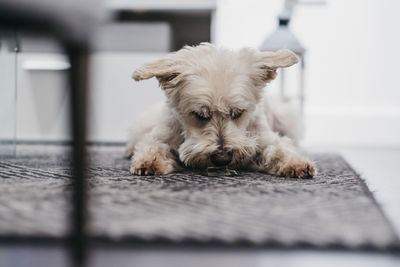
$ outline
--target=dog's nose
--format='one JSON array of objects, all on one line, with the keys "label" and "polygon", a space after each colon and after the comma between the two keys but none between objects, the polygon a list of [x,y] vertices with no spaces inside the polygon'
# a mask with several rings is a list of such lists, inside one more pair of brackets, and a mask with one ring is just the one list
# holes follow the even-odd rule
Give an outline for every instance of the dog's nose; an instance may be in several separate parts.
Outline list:
[{"label": "dog's nose", "polygon": [[232,160],[232,152],[224,151],[218,151],[212,154],[211,153],[210,159],[213,164],[217,166],[221,166],[228,165]]}]

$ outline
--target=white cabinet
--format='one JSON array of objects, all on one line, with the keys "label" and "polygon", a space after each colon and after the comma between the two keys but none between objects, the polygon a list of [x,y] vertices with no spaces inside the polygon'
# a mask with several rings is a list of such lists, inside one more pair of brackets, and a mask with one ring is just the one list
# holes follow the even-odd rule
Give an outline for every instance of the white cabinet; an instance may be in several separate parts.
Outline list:
[{"label": "white cabinet", "polygon": [[135,82],[131,77],[134,69],[146,62],[159,59],[166,54],[162,53],[128,53],[103,52],[91,54],[91,61],[90,92],[89,141],[110,141],[112,142],[125,141],[128,132],[128,128],[135,122],[141,112],[148,110],[155,104],[164,100],[164,94],[162,90],[158,85],[158,81],[155,78],[139,82]]}]

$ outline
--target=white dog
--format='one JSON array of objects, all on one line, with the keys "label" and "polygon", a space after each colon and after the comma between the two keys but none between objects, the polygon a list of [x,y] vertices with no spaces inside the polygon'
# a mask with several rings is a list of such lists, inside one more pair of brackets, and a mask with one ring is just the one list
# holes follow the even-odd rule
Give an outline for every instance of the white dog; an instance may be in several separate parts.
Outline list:
[{"label": "white dog", "polygon": [[288,50],[280,50],[276,52],[261,52],[248,48],[237,51],[217,47],[207,43],[193,47],[188,46],[157,61],[143,65],[132,74],[136,81],[156,77],[167,97],[166,103],[144,117],[131,134],[127,146],[127,154],[132,155],[130,173],[141,175],[153,175],[166,174],[176,171],[183,166],[188,168],[205,169],[212,166],[226,166],[231,169],[243,169],[261,171],[277,176],[306,178],[314,176],[315,170],[314,164],[296,151],[294,140],[288,137],[295,138],[294,129],[298,126],[287,116],[282,116],[282,112],[263,96],[262,92],[265,85],[276,77],[277,68],[288,67],[298,62],[296,55]]}]

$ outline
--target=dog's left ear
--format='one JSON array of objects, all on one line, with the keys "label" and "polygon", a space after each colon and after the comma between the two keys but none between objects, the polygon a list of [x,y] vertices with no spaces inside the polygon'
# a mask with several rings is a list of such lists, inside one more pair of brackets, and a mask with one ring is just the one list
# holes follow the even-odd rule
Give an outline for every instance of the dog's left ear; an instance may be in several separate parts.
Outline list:
[{"label": "dog's left ear", "polygon": [[299,60],[295,53],[287,49],[282,49],[275,52],[260,52],[259,62],[260,67],[263,71],[263,76],[262,78],[264,82],[268,82],[276,78],[276,72],[277,68],[282,68],[291,66],[299,62]]},{"label": "dog's left ear", "polygon": [[156,77],[160,84],[163,89],[168,89],[174,87],[175,83],[174,79],[179,75],[181,71],[180,64],[174,60],[174,55],[173,53],[162,59],[158,60],[154,62],[147,63],[135,70],[132,77],[135,81],[139,81],[152,78],[152,77]]}]

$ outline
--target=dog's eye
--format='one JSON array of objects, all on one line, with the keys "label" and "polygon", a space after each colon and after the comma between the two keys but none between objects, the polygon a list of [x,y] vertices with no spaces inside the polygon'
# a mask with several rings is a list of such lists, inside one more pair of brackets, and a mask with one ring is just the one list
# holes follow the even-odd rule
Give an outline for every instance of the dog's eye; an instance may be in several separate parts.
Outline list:
[{"label": "dog's eye", "polygon": [[173,74],[166,76],[163,78],[165,82],[167,82],[171,81],[176,78],[179,74],[177,73],[173,73]]},{"label": "dog's eye", "polygon": [[197,120],[202,121],[209,121],[211,118],[211,116],[206,114],[196,112],[192,112],[193,115],[195,116]]},{"label": "dog's eye", "polygon": [[242,115],[244,112],[244,110],[240,109],[232,109],[230,113],[231,118],[234,120],[239,119]]}]

